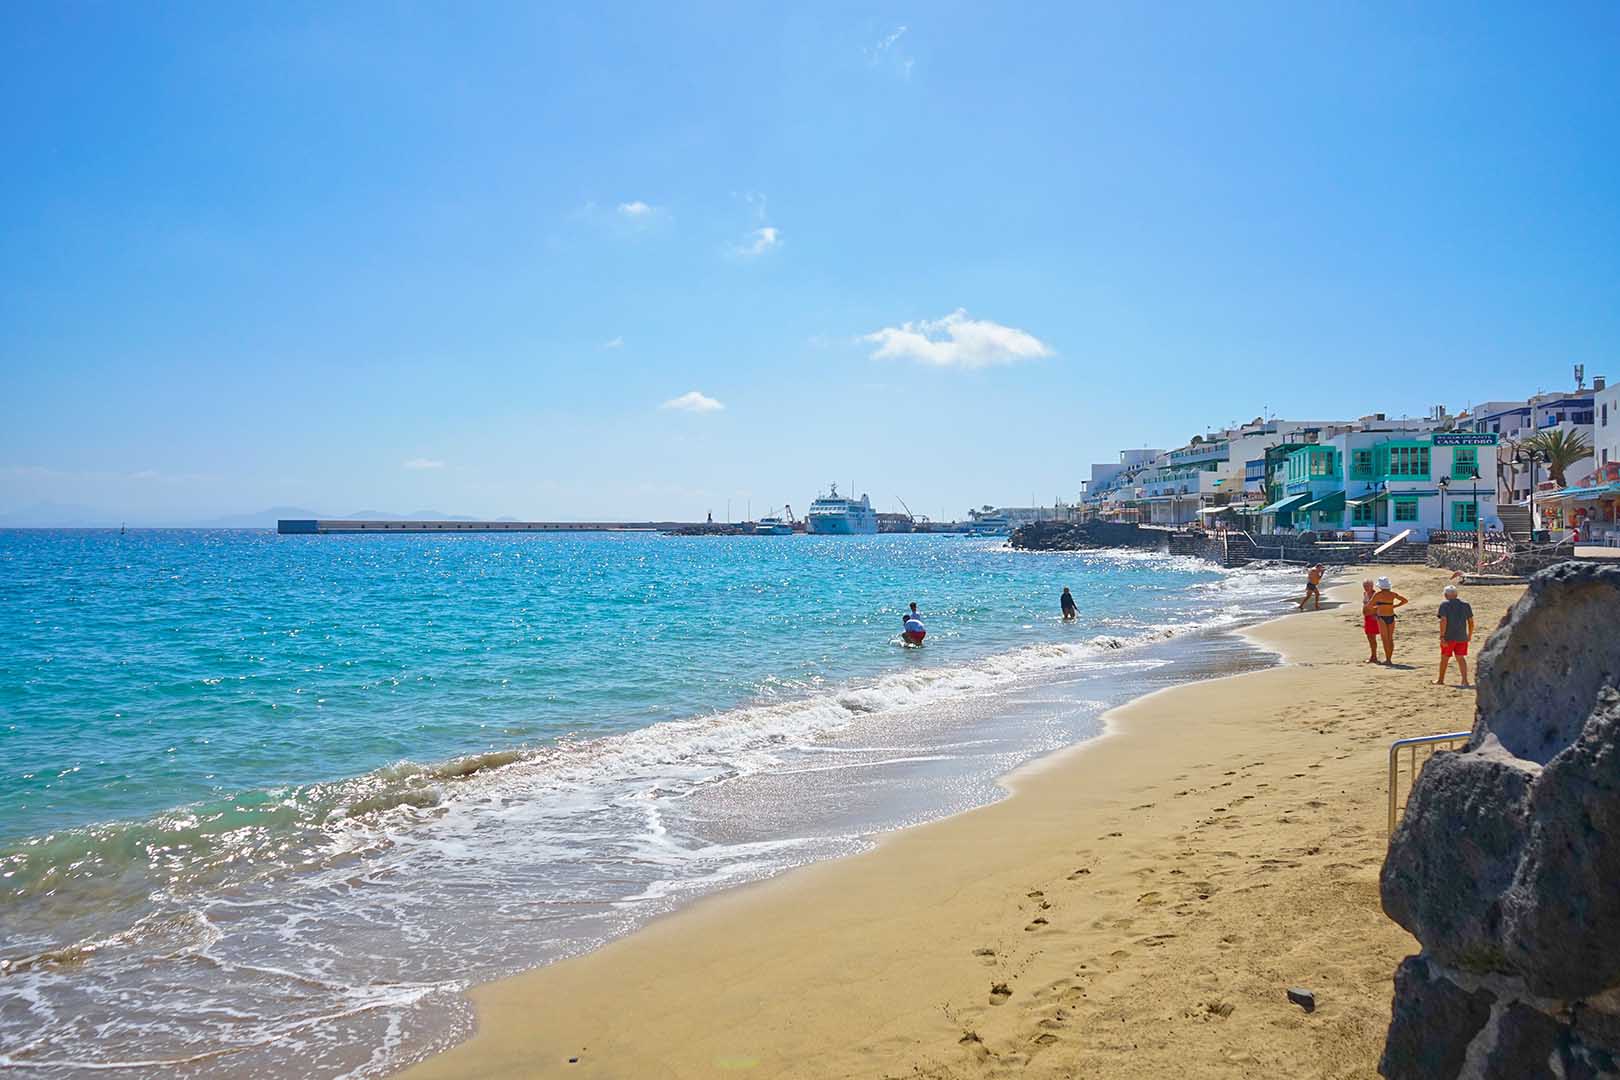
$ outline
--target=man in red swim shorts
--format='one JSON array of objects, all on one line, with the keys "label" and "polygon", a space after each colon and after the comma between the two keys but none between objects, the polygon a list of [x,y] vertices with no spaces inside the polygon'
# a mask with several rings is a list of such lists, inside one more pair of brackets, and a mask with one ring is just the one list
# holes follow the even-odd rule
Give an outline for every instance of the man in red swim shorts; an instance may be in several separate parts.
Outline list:
[{"label": "man in red swim shorts", "polygon": [[1450,657],[1456,657],[1461,679],[1460,687],[1469,686],[1467,660],[1468,646],[1475,628],[1474,614],[1470,605],[1458,597],[1458,589],[1454,586],[1447,586],[1444,591],[1445,600],[1439,607],[1437,614],[1440,625],[1440,654],[1439,673],[1435,684],[1443,686]]}]

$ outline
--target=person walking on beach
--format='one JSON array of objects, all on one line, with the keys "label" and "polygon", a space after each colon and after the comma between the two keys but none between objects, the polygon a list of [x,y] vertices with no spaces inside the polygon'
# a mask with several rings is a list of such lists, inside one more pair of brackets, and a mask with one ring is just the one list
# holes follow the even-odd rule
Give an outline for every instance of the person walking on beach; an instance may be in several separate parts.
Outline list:
[{"label": "person walking on beach", "polygon": [[1436,685],[1444,685],[1449,659],[1455,655],[1461,679],[1460,686],[1465,688],[1469,685],[1467,661],[1468,645],[1474,631],[1474,614],[1470,605],[1459,598],[1457,586],[1449,585],[1444,590],[1445,599],[1439,607],[1437,612],[1440,632],[1440,660]]},{"label": "person walking on beach", "polygon": [[1392,665],[1396,609],[1409,603],[1408,599],[1393,590],[1391,579],[1386,576],[1378,578],[1375,584],[1377,590],[1371,599],[1374,615],[1379,624],[1379,630],[1384,652],[1384,664]]},{"label": "person walking on beach", "polygon": [[1376,616],[1373,603],[1375,588],[1373,579],[1366,579],[1362,582],[1363,592],[1362,608],[1363,620],[1363,630],[1369,645],[1369,654],[1368,663],[1377,663],[1380,634],[1380,623]]},{"label": "person walking on beach", "polygon": [[1320,610],[1321,596],[1320,583],[1325,571],[1323,565],[1319,563],[1311,567],[1307,576],[1307,583],[1305,595],[1299,603],[1298,610],[1302,612],[1307,604],[1314,600],[1313,610]]},{"label": "person walking on beach", "polygon": [[1060,605],[1063,621],[1071,621],[1077,618],[1077,607],[1069,588],[1065,586],[1060,597]]}]

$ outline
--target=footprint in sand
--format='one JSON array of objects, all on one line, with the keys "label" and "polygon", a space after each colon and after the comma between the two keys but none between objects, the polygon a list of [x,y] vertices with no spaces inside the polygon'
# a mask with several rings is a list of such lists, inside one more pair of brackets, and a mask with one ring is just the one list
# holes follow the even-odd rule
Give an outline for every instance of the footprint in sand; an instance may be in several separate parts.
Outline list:
[{"label": "footprint in sand", "polygon": [[1013,993],[1006,983],[999,982],[992,985],[989,996],[990,1005],[1000,1005],[1005,1003]]},{"label": "footprint in sand", "polygon": [[1026,894],[1027,898],[1034,899],[1039,899],[1045,895],[1042,890],[1031,890]]},{"label": "footprint in sand", "polygon": [[981,958],[988,966],[995,966],[997,954],[994,949],[985,947],[974,950],[972,955]]},{"label": "footprint in sand", "polygon": [[1033,920],[1024,928],[1026,932],[1033,932],[1043,926],[1049,925],[1049,920],[1043,917],[1038,916]]},{"label": "footprint in sand", "polygon": [[1044,1047],[1060,1041],[1058,1036],[1049,1032],[1045,1032],[1037,1036],[1032,1040],[1034,1043]]},{"label": "footprint in sand", "polygon": [[1078,868],[1068,875],[1068,880],[1074,880],[1090,874],[1091,872],[1089,868]]}]

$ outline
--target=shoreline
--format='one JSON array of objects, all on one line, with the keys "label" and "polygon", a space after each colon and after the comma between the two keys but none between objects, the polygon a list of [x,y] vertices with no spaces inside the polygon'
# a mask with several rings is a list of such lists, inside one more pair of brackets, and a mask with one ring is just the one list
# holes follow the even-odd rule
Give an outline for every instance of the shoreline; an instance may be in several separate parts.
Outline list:
[{"label": "shoreline", "polygon": [[[1154,690],[1108,712],[1100,735],[1021,765],[1000,780],[1008,797],[949,817],[880,835],[872,849],[704,897],[594,951],[472,989],[479,1029],[467,1042],[406,1069],[404,1076],[626,1075],[971,1076],[1006,1065],[1040,1077],[1100,1068],[1105,1076],[1155,1076],[1197,1060],[1200,1075],[1248,1075],[1259,1065],[1309,1075],[1372,1076],[1388,1015],[1390,974],[1413,942],[1378,909],[1376,875],[1382,860],[1382,762],[1388,739],[1471,723],[1473,692],[1410,686],[1415,676],[1431,684],[1429,635],[1406,627],[1395,670],[1365,666],[1358,609],[1339,609],[1354,582],[1331,586],[1323,612],[1281,616],[1235,632],[1282,659],[1277,666]],[[1321,696],[1324,688],[1350,695],[1372,678],[1401,684],[1386,713]],[[1393,567],[1421,612],[1449,575],[1420,567]],[[1482,637],[1520,590],[1483,590],[1476,600]],[[1323,1005],[1307,1016],[1282,997],[1286,985],[1314,986]]]}]

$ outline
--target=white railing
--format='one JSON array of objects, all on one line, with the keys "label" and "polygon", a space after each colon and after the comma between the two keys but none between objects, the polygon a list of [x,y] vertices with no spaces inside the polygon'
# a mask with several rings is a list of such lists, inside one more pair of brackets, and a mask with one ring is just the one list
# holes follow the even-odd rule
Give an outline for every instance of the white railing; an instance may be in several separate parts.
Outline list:
[{"label": "white railing", "polygon": [[[1472,734],[1471,730],[1445,734],[1401,739],[1391,743],[1388,760],[1388,833],[1392,836],[1401,813],[1405,810],[1405,801],[1421,767],[1418,758],[1418,749],[1425,748],[1424,765],[1437,750],[1452,749],[1468,740]],[[1400,761],[1403,750],[1407,755],[1408,763],[1404,776],[1405,782],[1403,787]]]}]

